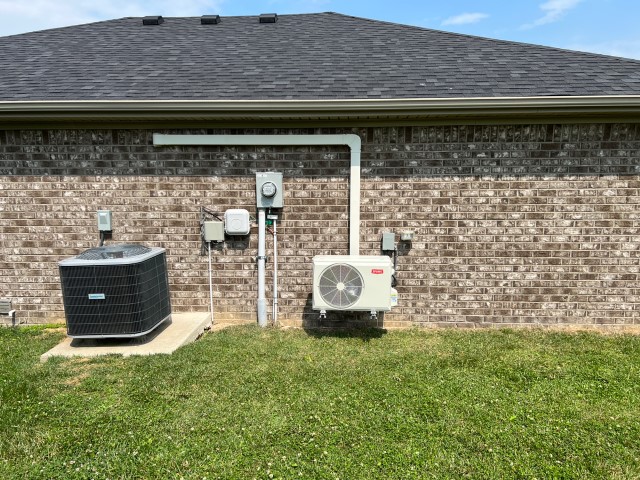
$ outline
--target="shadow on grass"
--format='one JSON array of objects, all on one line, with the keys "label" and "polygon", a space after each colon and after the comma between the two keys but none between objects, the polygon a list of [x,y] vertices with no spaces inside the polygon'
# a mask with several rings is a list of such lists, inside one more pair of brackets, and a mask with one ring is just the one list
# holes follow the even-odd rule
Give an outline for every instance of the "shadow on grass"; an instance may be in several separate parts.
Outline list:
[{"label": "shadow on grass", "polygon": [[312,300],[311,293],[308,297],[304,310],[303,323],[303,330],[310,336],[317,338],[333,337],[334,338],[357,338],[367,341],[380,338],[388,332],[383,328],[384,322],[384,312],[379,313],[377,318],[372,319],[369,312],[349,311],[335,311],[327,312],[326,318],[320,319],[319,312],[312,310]]},{"label": "shadow on grass", "polygon": [[304,328],[305,332],[310,336],[316,338],[324,338],[328,337],[333,338],[353,338],[360,339],[366,342],[375,339],[379,339],[387,333],[386,329],[363,327],[345,327],[341,328]]}]

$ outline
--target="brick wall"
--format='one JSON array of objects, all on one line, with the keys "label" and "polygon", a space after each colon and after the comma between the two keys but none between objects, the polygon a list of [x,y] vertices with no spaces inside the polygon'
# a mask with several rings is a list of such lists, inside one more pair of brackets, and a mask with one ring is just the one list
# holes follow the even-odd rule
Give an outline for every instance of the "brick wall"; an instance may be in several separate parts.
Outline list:
[{"label": "brick wall", "polygon": [[[378,323],[387,327],[415,324],[565,324],[598,325],[639,323],[640,263],[638,232],[640,223],[639,128],[634,124],[578,124],[372,128],[342,129],[251,130],[246,133],[285,134],[357,133],[363,139],[361,254],[378,254],[383,231],[414,230],[413,243],[400,245],[398,284],[400,305]],[[349,153],[347,147],[153,147],[151,133],[244,133],[240,130],[184,130],[50,130],[0,131],[0,296],[13,298],[21,321],[40,322],[64,318],[56,262],[98,244],[95,215],[97,209],[113,210],[113,242],[138,242],[167,248],[173,311],[205,311],[208,307],[207,257],[201,257],[198,224],[201,206],[223,213],[227,208],[245,208],[255,215],[255,171],[279,170],[285,175],[285,207],[279,228],[280,316],[285,324],[317,326],[317,314],[310,310],[311,259],[314,255],[348,253],[348,193]],[[226,242],[213,252],[216,314],[219,321],[251,321],[255,320],[257,226],[249,238]],[[349,322],[366,322],[368,315],[343,315]],[[267,264],[267,286],[270,291],[272,264]]]}]

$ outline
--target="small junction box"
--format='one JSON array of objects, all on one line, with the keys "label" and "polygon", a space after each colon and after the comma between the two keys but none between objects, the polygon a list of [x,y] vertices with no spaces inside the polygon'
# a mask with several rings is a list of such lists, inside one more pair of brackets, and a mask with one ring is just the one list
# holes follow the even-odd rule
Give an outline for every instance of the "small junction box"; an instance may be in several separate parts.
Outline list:
[{"label": "small junction box", "polygon": [[221,221],[205,221],[203,225],[203,236],[205,242],[220,242],[224,241],[224,223]]}]

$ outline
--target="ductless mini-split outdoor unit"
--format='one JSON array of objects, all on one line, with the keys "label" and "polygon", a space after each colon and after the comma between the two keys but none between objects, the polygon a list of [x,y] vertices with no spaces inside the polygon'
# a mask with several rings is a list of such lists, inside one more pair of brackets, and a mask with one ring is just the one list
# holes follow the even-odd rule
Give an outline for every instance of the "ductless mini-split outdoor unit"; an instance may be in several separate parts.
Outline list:
[{"label": "ductless mini-split outdoor unit", "polygon": [[63,260],[59,264],[64,306],[67,323],[67,332],[70,337],[79,338],[136,337],[149,333],[170,317],[171,311],[165,250],[161,248],[130,244],[99,247],[90,249],[75,257]]},{"label": "ductless mini-split outdoor unit", "polygon": [[313,285],[312,308],[321,312],[330,310],[353,311],[367,311],[371,312],[388,311],[392,308],[392,277],[393,271],[391,258],[384,256],[364,256],[330,255],[328,256],[317,256],[313,258]]}]

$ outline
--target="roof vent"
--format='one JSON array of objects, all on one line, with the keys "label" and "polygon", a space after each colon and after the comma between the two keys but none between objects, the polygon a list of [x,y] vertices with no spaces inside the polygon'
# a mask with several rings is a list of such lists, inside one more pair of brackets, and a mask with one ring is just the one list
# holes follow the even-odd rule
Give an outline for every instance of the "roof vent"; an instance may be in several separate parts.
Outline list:
[{"label": "roof vent", "polygon": [[221,20],[219,15],[205,15],[201,16],[201,24],[205,25],[206,24],[218,24],[222,21]]},{"label": "roof vent", "polygon": [[261,14],[259,17],[259,23],[276,23],[277,19],[277,14],[275,13],[271,13],[267,14]]},{"label": "roof vent", "polygon": [[143,25],[159,25],[165,22],[162,16],[145,16],[147,17],[143,17]]}]

